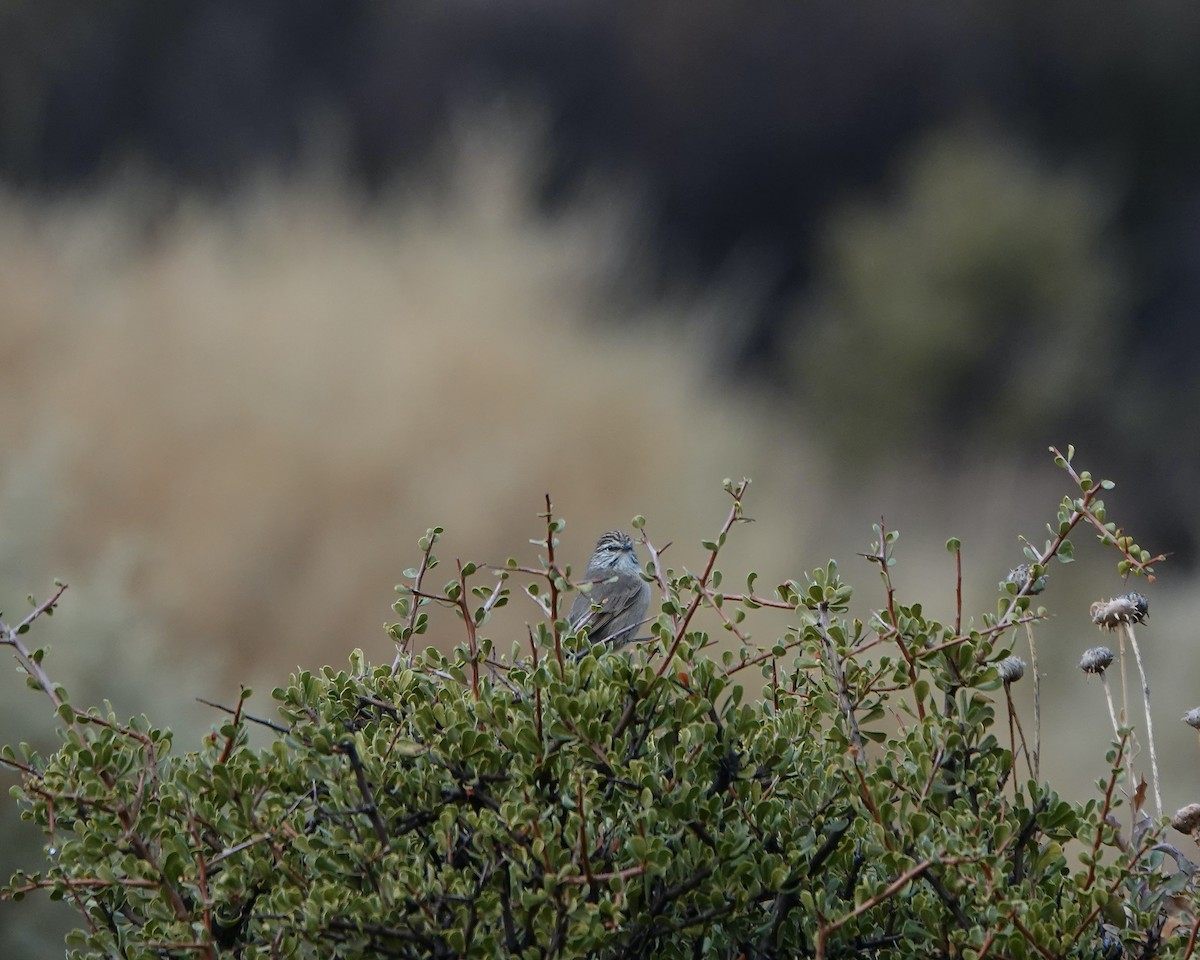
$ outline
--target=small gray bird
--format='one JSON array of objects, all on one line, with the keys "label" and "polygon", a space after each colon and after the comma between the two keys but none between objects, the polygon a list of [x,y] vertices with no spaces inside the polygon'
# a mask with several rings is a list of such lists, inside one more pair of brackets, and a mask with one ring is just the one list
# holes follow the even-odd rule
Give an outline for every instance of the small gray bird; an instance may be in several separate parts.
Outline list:
[{"label": "small gray bird", "polygon": [[646,617],[650,596],[650,586],[639,574],[639,563],[631,538],[622,531],[609,531],[599,538],[585,574],[585,580],[593,584],[587,593],[580,593],[574,601],[568,618],[572,629],[577,631],[587,626],[590,641],[621,645],[634,639],[635,632]]}]

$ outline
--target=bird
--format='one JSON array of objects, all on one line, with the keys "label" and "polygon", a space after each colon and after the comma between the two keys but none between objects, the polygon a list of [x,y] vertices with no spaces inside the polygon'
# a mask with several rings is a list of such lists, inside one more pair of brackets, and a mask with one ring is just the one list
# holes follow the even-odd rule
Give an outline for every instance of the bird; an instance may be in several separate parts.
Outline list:
[{"label": "bird", "polygon": [[577,632],[585,628],[592,643],[606,642],[616,646],[630,642],[636,629],[645,620],[650,600],[650,586],[640,575],[639,563],[632,539],[623,531],[608,531],[599,538],[587,567],[585,579],[592,584],[588,592],[579,594],[573,602],[568,619],[571,629]]}]

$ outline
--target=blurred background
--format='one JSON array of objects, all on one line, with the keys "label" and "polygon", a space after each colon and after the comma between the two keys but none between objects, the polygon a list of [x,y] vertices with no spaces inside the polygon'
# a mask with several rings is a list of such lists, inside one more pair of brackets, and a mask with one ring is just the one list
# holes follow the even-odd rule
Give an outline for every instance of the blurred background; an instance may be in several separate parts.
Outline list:
[{"label": "blurred background", "polygon": [[[722,478],[753,477],[747,512],[760,522],[736,529],[723,567],[736,583],[752,568],[770,585],[839,557],[864,619],[880,598],[875,571],[860,557],[880,516],[899,530],[899,593],[951,619],[955,584],[945,539],[962,538],[967,612],[994,610],[997,581],[1022,558],[1019,534],[1038,541],[1067,487],[1046,446],[1076,444],[1079,464],[1118,481],[1108,507],[1148,549],[1172,553],[1153,587],[1146,643],[1169,810],[1197,799],[1196,740],[1176,718],[1195,704],[1200,399],[1200,65],[1200,7],[1186,0],[1154,0],[1100,11],[1071,3],[769,3],[313,2],[2,0],[0,33],[0,604],[12,621],[59,576],[71,584],[60,612],[31,637],[53,645],[47,664],[80,705],[102,701],[173,727],[185,750],[219,717],[193,698],[234,702],[239,681],[259,687],[251,708],[270,714],[269,691],[299,665],[341,664],[354,646],[389,661],[393,590],[427,526],[447,526],[442,558],[533,561],[545,493],[568,520],[561,552],[582,567],[598,534],[642,513],[673,566],[695,566],[728,509]],[[1043,762],[1077,800],[1106,772],[1104,699],[1074,667],[1098,636],[1086,620],[1089,601],[1122,591],[1114,563],[1080,535],[1077,565],[1055,568],[1045,602],[1058,616],[1039,630],[1047,712]],[[57,957],[70,910],[0,903],[0,954]],[[54,744],[48,706],[10,674],[0,695],[0,741]],[[42,841],[9,808],[0,845],[0,873],[39,864]],[[494,629],[504,650],[535,612],[517,598]],[[454,637],[448,617],[431,639]]]}]

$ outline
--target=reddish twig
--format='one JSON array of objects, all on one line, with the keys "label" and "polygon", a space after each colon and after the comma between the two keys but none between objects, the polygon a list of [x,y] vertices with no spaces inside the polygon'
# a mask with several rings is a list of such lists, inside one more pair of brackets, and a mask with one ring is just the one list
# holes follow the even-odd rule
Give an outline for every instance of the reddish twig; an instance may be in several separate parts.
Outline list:
[{"label": "reddish twig", "polygon": [[[934,865],[933,860],[925,860],[913,866],[876,895],[867,899],[856,908],[831,923],[825,923],[823,916],[819,921],[815,941],[815,960],[824,960],[826,944],[829,935],[844,925],[893,896],[907,885],[922,875]],[[943,865],[954,866],[965,861],[961,858],[951,858],[941,861]]]},{"label": "reddish twig", "polygon": [[1102,844],[1104,830],[1107,825],[1106,821],[1111,808],[1118,775],[1121,769],[1129,735],[1127,730],[1118,740],[1118,750],[1107,782],[1097,828],[1091,849],[1091,854],[1088,872],[1083,886],[1083,890],[1089,890],[1094,882],[1096,865],[1100,848]]},{"label": "reddish twig", "polygon": [[407,626],[407,634],[398,649],[392,665],[394,671],[398,668],[403,657],[409,652],[409,648],[419,614],[422,583],[425,575],[432,566],[431,559],[433,547],[440,535],[435,528],[431,528],[426,534],[428,541],[423,550],[422,559],[412,586],[410,590],[414,600],[408,615]]},{"label": "reddish twig", "polygon": [[661,678],[668,670],[678,648],[685,636],[689,625],[704,596],[703,588],[707,586],[716,562],[717,556],[729,531],[735,523],[742,519],[741,498],[749,484],[749,480],[743,480],[739,485],[731,490],[734,502],[709,555],[703,571],[698,579],[699,586],[682,616],[676,614],[672,615],[674,637],[670,646],[667,650],[662,663],[656,672],[656,676]]},{"label": "reddish twig", "polygon": [[[915,687],[918,680],[915,659],[898,628],[899,621],[895,604],[895,589],[890,577],[887,532],[882,516],[878,525],[879,535],[878,553],[865,555],[867,559],[879,564],[881,576],[884,582],[886,594],[886,605],[889,621],[885,625],[907,664],[910,687]],[[925,709],[921,699],[914,697],[918,719],[925,720]]]}]

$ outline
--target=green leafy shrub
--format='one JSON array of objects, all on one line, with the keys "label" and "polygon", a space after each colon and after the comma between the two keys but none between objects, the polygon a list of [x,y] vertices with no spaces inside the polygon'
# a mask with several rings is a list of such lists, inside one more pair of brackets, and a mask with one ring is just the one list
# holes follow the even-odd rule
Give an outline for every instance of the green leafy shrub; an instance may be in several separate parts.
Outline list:
[{"label": "green leafy shrub", "polygon": [[[430,588],[441,529],[429,530],[397,604],[396,661],[374,666],[356,651],[347,669],[301,672],[276,692],[278,719],[255,719],[245,711],[249,690],[196,751],[173,754],[171,735],[142,719],[122,723],[110,710],[77,710],[22,638],[39,615],[51,613],[63,590],[3,634],[35,688],[53,700],[62,723],[62,746],[51,756],[6,748],[3,761],[24,774],[18,803],[48,837],[46,870],[14,876],[5,894],[17,898],[40,888],[77,906],[83,925],[70,936],[70,956],[198,957],[1189,957],[1198,926],[1192,864],[1163,838],[1164,823],[1137,816],[1126,834],[1114,815],[1128,793],[1136,813],[1146,793],[1130,779],[1131,728],[1117,727],[1098,798],[1071,803],[1034,775],[1033,753],[1018,744],[1008,687],[1022,672],[1010,649],[1018,628],[1046,615],[1031,605],[1052,559],[1071,559],[1070,534],[1083,523],[1119,552],[1122,572],[1150,575],[1156,560],[1104,518],[1100,484],[1055,453],[1075,485],[1043,545],[1001,587],[997,611],[972,622],[936,623],[891,587],[893,532],[879,527],[870,556],[883,576],[883,603],[866,621],[850,616],[851,591],[834,562],[762,594],[752,573],[735,593],[717,568],[719,552],[742,514],[746,483],[725,483],[733,504],[701,571],[669,570],[638,519],[661,607],[634,653],[593,647],[561,618],[563,596],[576,586],[554,555],[560,523],[547,505],[543,565],[487,571],[467,562],[441,590]],[[517,585],[542,611],[527,637],[500,654],[489,631]],[[451,652],[409,652],[437,613],[448,609],[460,617],[465,641]],[[796,624],[763,647],[747,631],[752,615],[766,606],[790,611]],[[717,659],[715,639],[698,626],[702,610],[734,641]],[[251,725],[270,729],[267,749],[250,745]],[[761,672],[762,694],[748,698],[742,683]]]}]

